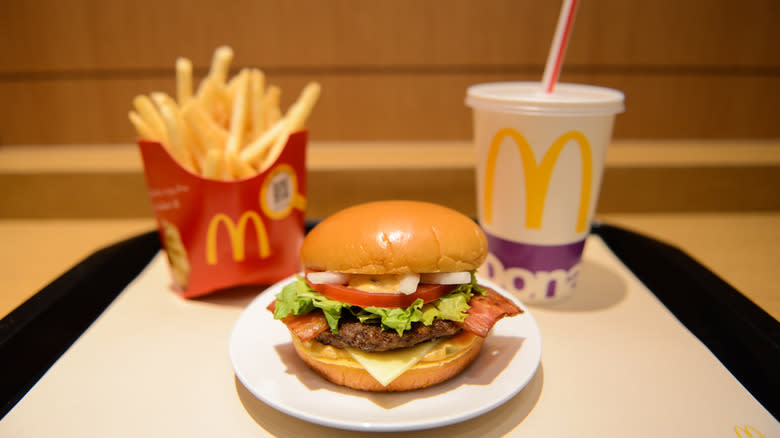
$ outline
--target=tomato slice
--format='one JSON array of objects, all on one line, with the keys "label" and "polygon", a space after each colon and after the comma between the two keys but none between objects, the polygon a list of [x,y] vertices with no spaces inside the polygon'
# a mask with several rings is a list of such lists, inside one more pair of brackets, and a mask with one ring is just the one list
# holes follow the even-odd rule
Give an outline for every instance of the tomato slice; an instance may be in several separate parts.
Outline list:
[{"label": "tomato slice", "polygon": [[421,284],[415,292],[411,294],[379,293],[368,292],[341,285],[331,284],[309,284],[312,288],[326,297],[330,299],[353,305],[363,307],[404,308],[410,306],[417,298],[422,299],[424,303],[433,301],[447,294],[456,288],[456,285]]}]

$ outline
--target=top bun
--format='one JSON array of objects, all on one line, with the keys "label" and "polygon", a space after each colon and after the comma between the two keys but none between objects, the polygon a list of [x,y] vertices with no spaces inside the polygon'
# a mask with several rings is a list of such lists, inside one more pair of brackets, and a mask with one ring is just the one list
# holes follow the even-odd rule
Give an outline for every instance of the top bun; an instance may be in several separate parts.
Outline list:
[{"label": "top bun", "polygon": [[310,270],[370,274],[389,274],[469,271],[478,268],[484,261],[487,255],[487,244],[485,236],[480,227],[468,217],[452,209],[429,203],[413,201],[378,201],[354,206],[343,210],[327,218],[310,231],[303,243],[301,250],[301,261],[304,268]]}]

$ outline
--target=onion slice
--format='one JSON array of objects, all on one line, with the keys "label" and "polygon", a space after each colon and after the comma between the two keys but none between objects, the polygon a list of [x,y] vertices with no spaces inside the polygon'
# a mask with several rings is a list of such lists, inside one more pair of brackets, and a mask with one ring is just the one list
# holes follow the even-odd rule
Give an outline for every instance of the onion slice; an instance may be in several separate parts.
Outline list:
[{"label": "onion slice", "polygon": [[420,281],[420,274],[409,273],[402,276],[398,286],[398,291],[404,294],[411,294],[416,292],[418,285]]},{"label": "onion slice", "polygon": [[349,274],[342,273],[336,272],[330,272],[324,271],[322,272],[309,272],[306,276],[310,283],[315,284],[346,284],[349,279]]},{"label": "onion slice", "polygon": [[471,282],[471,273],[467,271],[461,272],[452,272],[430,273],[421,274],[421,282],[427,284],[441,284],[445,285],[462,284],[466,284]]}]

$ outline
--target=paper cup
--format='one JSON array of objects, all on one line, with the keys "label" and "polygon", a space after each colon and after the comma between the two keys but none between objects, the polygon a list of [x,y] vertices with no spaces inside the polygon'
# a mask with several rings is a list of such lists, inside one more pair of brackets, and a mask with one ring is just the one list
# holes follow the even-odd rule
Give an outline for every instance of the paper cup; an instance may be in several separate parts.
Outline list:
[{"label": "paper cup", "polygon": [[556,301],[571,295],[576,284],[582,253],[596,205],[602,178],[607,147],[611,139],[615,116],[624,110],[624,94],[619,91],[602,87],[557,83],[554,94],[545,94],[539,82],[503,82],[474,85],[467,90],[466,104],[473,109],[478,211],[478,219],[488,238],[489,254],[487,261],[480,269],[480,274],[494,281],[527,303],[543,303]]},{"label": "paper cup", "polygon": [[145,176],[162,246],[166,253],[172,276],[171,288],[186,298],[197,297],[235,286],[258,284],[271,284],[300,271],[299,252],[304,236],[307,132],[301,131],[291,135],[276,161],[262,173],[241,180],[223,181],[208,179],[190,172],[180,165],[160,143],[143,140],[138,142],[144,165]]}]

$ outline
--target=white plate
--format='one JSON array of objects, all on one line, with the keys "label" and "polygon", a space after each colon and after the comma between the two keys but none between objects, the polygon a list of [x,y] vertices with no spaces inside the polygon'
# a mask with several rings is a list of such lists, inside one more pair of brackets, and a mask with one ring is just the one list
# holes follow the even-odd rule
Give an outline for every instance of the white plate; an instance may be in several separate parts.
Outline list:
[{"label": "white plate", "polygon": [[535,374],[541,358],[541,338],[537,324],[527,308],[505,291],[487,280],[480,279],[480,283],[492,288],[517,303],[525,311],[521,315],[500,320],[486,339],[481,354],[464,372],[447,382],[425,389],[399,393],[372,393],[353,390],[332,384],[310,370],[298,357],[293,348],[287,328],[279,321],[275,320],[266,308],[283,286],[295,278],[291,277],[268,288],[249,305],[237,320],[230,337],[229,354],[237,377],[255,397],[274,408],[291,416],[324,426],[361,431],[409,431],[444,426],[476,417],[498,407],[520,392]]}]

